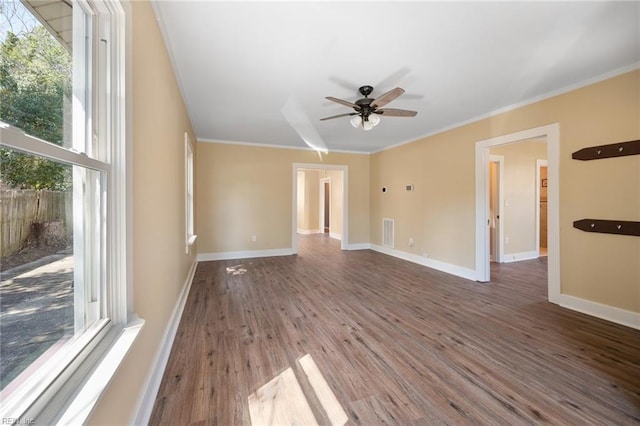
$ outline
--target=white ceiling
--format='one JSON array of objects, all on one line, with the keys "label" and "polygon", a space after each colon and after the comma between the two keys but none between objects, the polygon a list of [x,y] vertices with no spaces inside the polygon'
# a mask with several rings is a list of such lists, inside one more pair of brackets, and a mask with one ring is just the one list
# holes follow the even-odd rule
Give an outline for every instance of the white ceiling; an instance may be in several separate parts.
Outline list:
[{"label": "white ceiling", "polygon": [[[154,0],[153,4],[197,138],[205,140],[306,147],[303,140],[281,113],[284,106],[295,111],[295,124],[308,142],[326,145],[330,151],[372,152],[416,139],[518,105],[637,67],[640,62],[640,2],[266,2],[238,2]],[[407,92],[385,107],[418,110],[416,118],[382,117],[382,122],[369,133],[351,126],[347,117],[320,122],[322,117],[351,112],[350,108],[325,100],[325,95],[353,101],[361,97],[356,88],[366,84],[374,86],[373,98],[399,85]]]}]

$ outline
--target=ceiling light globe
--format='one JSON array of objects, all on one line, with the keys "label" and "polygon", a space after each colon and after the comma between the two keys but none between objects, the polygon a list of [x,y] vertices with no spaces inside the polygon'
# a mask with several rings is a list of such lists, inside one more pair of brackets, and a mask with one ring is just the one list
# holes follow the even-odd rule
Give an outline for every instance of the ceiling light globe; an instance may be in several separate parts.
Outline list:
[{"label": "ceiling light globe", "polygon": [[350,121],[351,125],[355,128],[357,128],[361,125],[362,121],[362,118],[358,115],[356,115],[350,119]]},{"label": "ceiling light globe", "polygon": [[363,128],[365,131],[369,131],[369,130],[373,129],[373,125],[367,120],[363,120]]},{"label": "ceiling light globe", "polygon": [[380,122],[380,116],[376,114],[371,114],[368,119],[369,123],[374,127],[378,125]]}]

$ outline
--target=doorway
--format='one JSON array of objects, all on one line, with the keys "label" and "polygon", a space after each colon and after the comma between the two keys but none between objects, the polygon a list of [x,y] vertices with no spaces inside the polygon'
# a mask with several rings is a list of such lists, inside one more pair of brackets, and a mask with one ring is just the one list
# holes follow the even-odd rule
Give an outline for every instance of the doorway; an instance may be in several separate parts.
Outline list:
[{"label": "doorway", "polygon": [[533,139],[541,139],[545,141],[547,146],[548,177],[547,186],[547,249],[548,297],[550,302],[559,303],[560,295],[560,265],[559,256],[560,252],[559,219],[559,123],[552,124],[479,141],[475,143],[476,176],[476,280],[482,282],[490,282],[490,227],[491,221],[489,209],[490,187],[489,173],[490,147],[510,144]]},{"label": "doorway", "polygon": [[502,228],[501,224],[503,220],[503,212],[502,210],[504,194],[503,190],[504,186],[502,182],[504,175],[504,156],[498,155],[491,155],[489,165],[489,189],[490,193],[489,198],[490,234],[490,261],[499,263],[503,261],[503,253],[504,253],[502,241]]},{"label": "doorway", "polygon": [[[321,222],[318,231],[324,234],[325,222],[329,228],[329,236],[333,239],[339,239],[341,249],[346,250],[348,246],[348,199],[348,165],[337,165],[306,163],[294,163],[292,179],[292,209],[291,242],[292,252],[297,254],[297,239],[299,207],[298,199],[300,194],[299,187],[302,183],[298,173],[307,170],[319,172],[321,176],[321,184],[316,180],[315,187],[316,195],[315,202],[321,206],[313,208],[317,217],[316,223]],[[329,216],[326,222],[324,205],[327,200]],[[328,187],[325,187],[323,180],[328,178]],[[316,193],[320,192],[321,197]]]},{"label": "doorway", "polygon": [[546,160],[536,160],[536,175],[537,187],[536,194],[537,206],[538,206],[536,219],[537,227],[536,232],[537,240],[538,257],[543,256],[547,256],[548,252],[548,195],[547,191],[548,185],[548,164]]},{"label": "doorway", "polygon": [[321,211],[319,216],[321,219],[321,228],[322,232],[326,234],[330,234],[331,230],[331,182],[330,178],[324,178],[320,180],[321,189],[320,187],[320,207]]}]

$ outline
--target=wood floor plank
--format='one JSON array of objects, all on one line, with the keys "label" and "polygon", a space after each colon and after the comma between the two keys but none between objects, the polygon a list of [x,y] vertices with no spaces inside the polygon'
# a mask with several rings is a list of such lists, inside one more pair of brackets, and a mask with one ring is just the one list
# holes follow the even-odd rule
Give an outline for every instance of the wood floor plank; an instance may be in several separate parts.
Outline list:
[{"label": "wood floor plank", "polygon": [[[300,236],[297,255],[199,263],[151,418],[150,424],[193,424],[250,425],[249,396],[290,367],[296,372],[297,359],[309,355],[352,424],[640,424],[640,331],[564,309],[547,301],[546,258],[509,264],[492,264],[492,282],[479,284],[368,250],[340,251],[339,242],[322,235]],[[316,403],[308,396],[313,411]]]}]

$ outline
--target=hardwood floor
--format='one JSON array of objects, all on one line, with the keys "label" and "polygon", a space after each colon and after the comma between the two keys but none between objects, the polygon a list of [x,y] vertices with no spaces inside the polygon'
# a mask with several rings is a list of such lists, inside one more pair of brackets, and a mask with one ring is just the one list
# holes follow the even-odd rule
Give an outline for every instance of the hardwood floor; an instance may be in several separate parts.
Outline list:
[{"label": "hardwood floor", "polygon": [[[640,332],[558,307],[547,302],[546,258],[510,264],[492,265],[492,283],[479,284],[368,250],[342,252],[338,242],[320,234],[300,237],[297,256],[206,262],[199,264],[149,424],[250,425],[248,396],[289,368],[300,378],[299,359],[309,353],[349,419],[348,424],[510,424],[616,425],[640,423]],[[321,413],[316,419],[328,423]],[[318,406],[310,400],[315,414]]]}]

